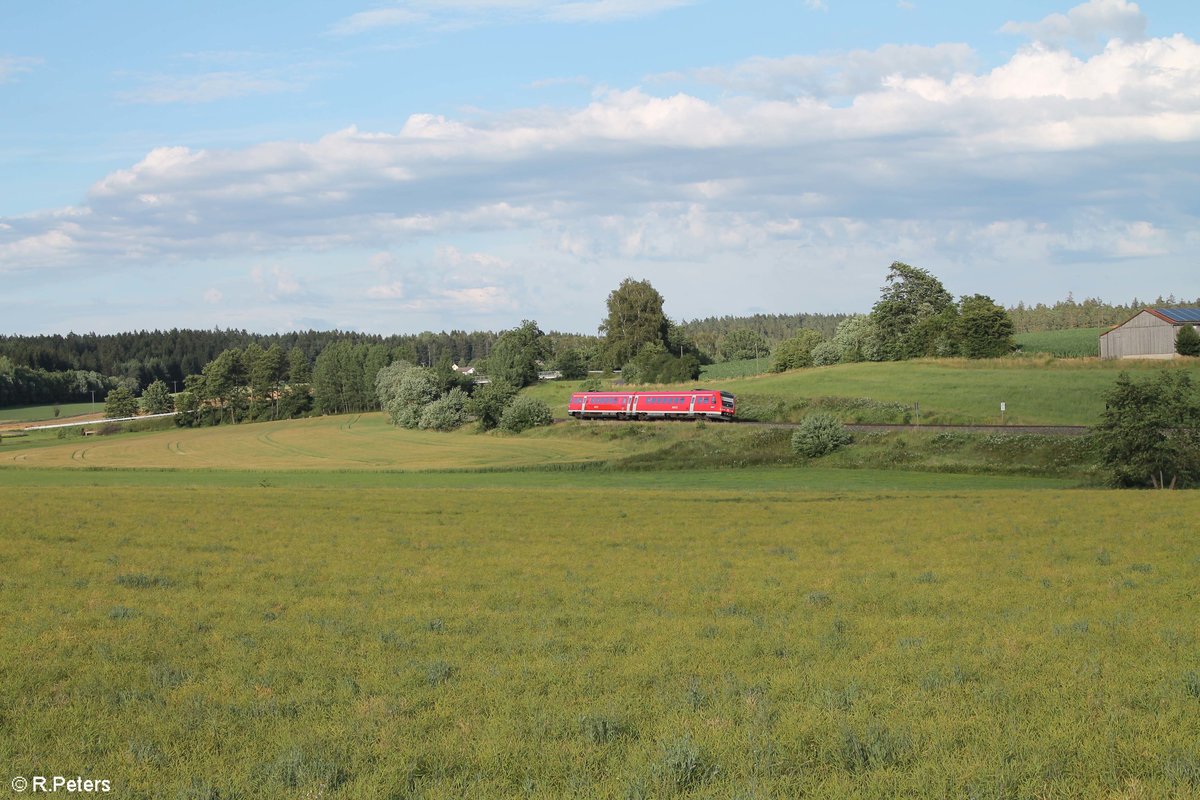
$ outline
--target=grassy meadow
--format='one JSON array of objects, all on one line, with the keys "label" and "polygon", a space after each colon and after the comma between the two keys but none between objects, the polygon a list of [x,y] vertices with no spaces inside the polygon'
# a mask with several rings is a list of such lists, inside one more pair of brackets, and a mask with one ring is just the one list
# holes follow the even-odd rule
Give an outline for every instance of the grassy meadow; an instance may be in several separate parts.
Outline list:
[{"label": "grassy meadow", "polygon": [[[781,470],[785,486],[838,487],[837,480],[811,483],[811,475],[841,475],[840,481],[860,485],[880,481],[881,472],[925,472],[976,478],[986,475],[1060,480],[1059,485],[1096,483],[1095,456],[1090,440],[1075,437],[941,433],[929,431],[859,432],[854,446],[813,463],[797,458],[790,449],[791,429],[721,424],[624,423],[612,424],[569,421],[519,436],[473,433],[469,427],[454,433],[402,430],[389,425],[379,413],[197,429],[176,429],[164,421],[154,423],[158,430],[89,437],[54,430],[5,440],[0,448],[0,486],[15,480],[21,485],[87,484],[94,481],[113,481],[130,471],[147,481],[155,473],[183,473],[187,482],[223,482],[240,472],[245,480],[267,480],[276,485],[398,485],[399,475],[464,473],[502,475],[575,473],[574,484],[627,480],[631,483],[662,481],[671,486],[695,482],[697,473],[716,472],[721,486],[749,467]],[[937,486],[936,480],[905,477],[906,485]],[[362,476],[381,471],[388,475],[376,481]],[[868,479],[852,474],[865,468],[875,474]],[[331,477],[299,478],[304,471]],[[83,473],[80,479],[66,477],[71,471]],[[683,482],[675,477],[683,472],[691,476]]]},{"label": "grassy meadow", "polygon": [[818,491],[603,489],[585,487],[310,489],[182,486],[0,488],[3,626],[0,630],[0,758],[15,775],[74,773],[113,780],[115,795],[129,798],[424,797],[1194,797],[1200,789],[1200,660],[1193,594],[1200,579],[1200,545],[1185,524],[1200,508],[1194,493],[1117,493],[1093,491]]},{"label": "grassy meadow", "polygon": [[[705,379],[688,384],[729,391],[738,396],[738,414],[744,418],[772,421],[796,421],[815,410],[830,410],[849,423],[1000,424],[1000,402],[1007,403],[1004,421],[1010,424],[1091,425],[1098,421],[1103,408],[1103,396],[1123,370],[1143,378],[1163,369],[1187,369],[1200,379],[1200,364],[1140,360],[1056,359],[1048,356],[1040,358],[1020,357],[975,361],[956,359],[934,359],[900,362],[846,364],[718,380]],[[577,383],[551,381],[532,390],[549,403],[557,416],[565,416],[568,396],[579,388]],[[920,404],[919,418],[913,406]]]},{"label": "grassy meadow", "polygon": [[[57,405],[22,406],[6,407],[0,408],[0,425],[11,423],[29,423],[42,422],[51,423],[71,417],[90,414],[103,411],[103,403],[94,404],[90,402],[64,403]],[[56,417],[55,412],[56,407],[60,414]]]},{"label": "grassy meadow", "polygon": [[[1095,481],[1086,439],[912,432],[861,434],[850,448],[808,463],[789,454],[787,429],[715,424],[561,424],[517,436],[396,430],[378,413],[199,429],[164,429],[91,437],[42,431],[0,443],[0,759],[14,775],[75,775],[112,781],[114,797],[201,800],[265,798],[998,798],[1190,798],[1200,795],[1200,651],[1194,596],[1200,583],[1200,543],[1188,523],[1200,510],[1196,492],[1116,492],[1077,488]],[[996,385],[1065,392],[1025,411],[1044,423],[1117,375],[1107,364],[1046,362],[1041,376],[1015,361],[976,366],[949,362],[842,367],[722,381],[748,407],[784,417],[817,406],[874,414],[917,385],[943,392],[929,410],[964,417]],[[572,385],[545,384],[530,391],[564,403]]]}]

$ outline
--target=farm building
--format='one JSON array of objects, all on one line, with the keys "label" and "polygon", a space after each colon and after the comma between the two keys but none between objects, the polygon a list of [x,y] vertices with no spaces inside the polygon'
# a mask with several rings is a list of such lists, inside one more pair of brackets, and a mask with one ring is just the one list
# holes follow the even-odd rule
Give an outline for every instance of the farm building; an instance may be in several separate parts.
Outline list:
[{"label": "farm building", "polygon": [[1180,328],[1185,325],[1200,326],[1200,308],[1146,308],[1125,322],[1100,335],[1100,353],[1102,358],[1175,358],[1175,341]]}]

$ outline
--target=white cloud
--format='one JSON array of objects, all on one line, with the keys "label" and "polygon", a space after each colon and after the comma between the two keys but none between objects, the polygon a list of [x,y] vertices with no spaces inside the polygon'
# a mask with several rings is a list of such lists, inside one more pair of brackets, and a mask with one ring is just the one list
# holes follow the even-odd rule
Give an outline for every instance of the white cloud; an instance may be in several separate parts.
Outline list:
[{"label": "white cloud", "polygon": [[1069,10],[1066,14],[1054,13],[1035,23],[1009,21],[1002,27],[1001,31],[1025,36],[1037,42],[1054,46],[1065,46],[1074,43],[1086,46],[1101,45],[1113,38],[1118,38],[1127,42],[1144,39],[1147,21],[1136,3],[1125,0],[1089,0]]},{"label": "white cloud", "polygon": [[977,59],[972,49],[964,44],[949,43],[932,46],[906,45],[885,45],[873,51],[862,50],[816,55],[798,55],[775,58],[752,58],[731,67],[705,68],[683,75],[652,76],[651,81],[678,80],[686,78],[754,95],[784,99],[803,97],[827,98],[850,96],[880,90],[886,80],[901,77],[932,77],[945,81],[976,66]]},{"label": "white cloud", "polygon": [[369,298],[389,300],[405,298],[404,285],[402,281],[395,281],[390,283],[373,286],[369,288],[366,293]]},{"label": "white cloud", "polygon": [[694,0],[578,0],[574,2],[549,2],[538,4],[545,6],[545,16],[550,19],[567,22],[605,22],[651,15],[663,11],[688,5]]},{"label": "white cloud", "polygon": [[224,297],[223,293],[219,290],[215,288],[208,288],[203,294],[204,301],[209,304],[217,304],[221,303]]},{"label": "white cloud", "polygon": [[174,103],[199,104],[249,96],[301,90],[304,84],[294,79],[286,79],[270,73],[259,73],[224,71],[190,75],[161,75],[142,77],[140,87],[117,93],[117,100],[131,104],[167,104]]},{"label": "white cloud", "polygon": [[569,23],[603,23],[643,17],[691,4],[695,0],[410,0],[387,7],[355,13],[335,23],[329,33],[343,36],[360,34],[382,29],[423,25],[441,28],[450,28],[535,21]]},{"label": "white cloud", "polygon": [[337,35],[353,35],[376,29],[405,26],[423,22],[429,18],[427,14],[404,8],[386,8],[356,13],[340,21],[332,27],[331,32]]},{"label": "white cloud", "polygon": [[452,313],[487,314],[515,310],[518,306],[505,288],[497,286],[477,286],[458,289],[440,289],[425,297],[403,303],[399,306],[400,310],[425,313],[435,312]]},{"label": "white cloud", "polygon": [[[739,265],[721,292],[749,299],[755,275],[800,290],[822,264],[850,271],[873,259],[878,266],[912,252],[915,263],[999,266],[1019,261],[1032,281],[1045,279],[1050,264],[1186,259],[1200,149],[1200,45],[1183,35],[1111,43],[1087,58],[1038,44],[1022,46],[1005,64],[981,72],[969,47],[953,44],[749,61],[685,77],[731,90],[715,98],[684,91],[606,90],[580,106],[455,117],[415,114],[397,131],[338,130],[313,141],[267,142],[239,150],[160,148],[97,182],[79,208],[0,220],[0,274],[94,263],[97,268],[236,256],[262,260],[252,278],[268,298],[296,303],[307,297],[306,286],[282,267],[295,252],[311,258],[351,251],[359,254],[359,278],[344,289],[366,306],[380,308],[386,300],[413,312],[496,314],[560,292],[607,291],[592,284],[637,269],[700,298],[705,290],[695,276]],[[877,275],[864,290],[843,276],[829,292],[874,291]]]},{"label": "white cloud", "polygon": [[254,284],[272,300],[294,297],[302,292],[302,288],[300,282],[291,272],[277,264],[267,268],[260,266],[254,266],[249,273]]},{"label": "white cloud", "polygon": [[42,63],[41,59],[35,58],[15,56],[0,55],[0,84],[12,81],[18,74],[30,72],[36,66]]}]

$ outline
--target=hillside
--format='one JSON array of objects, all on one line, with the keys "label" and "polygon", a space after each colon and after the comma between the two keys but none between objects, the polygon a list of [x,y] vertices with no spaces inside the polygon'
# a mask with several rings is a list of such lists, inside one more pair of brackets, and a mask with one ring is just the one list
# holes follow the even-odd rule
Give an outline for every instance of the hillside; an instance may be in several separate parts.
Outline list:
[{"label": "hillside", "polygon": [[[1103,409],[1102,396],[1122,370],[1146,376],[1162,369],[1187,369],[1200,379],[1200,365],[1154,361],[1117,361],[1010,358],[990,360],[931,360],[847,364],[720,380],[703,379],[703,387],[730,391],[738,396],[740,418],[774,421],[796,421],[814,408],[833,411],[847,421],[903,423],[990,424],[1001,423],[1000,402],[1006,403],[1005,422],[1013,424],[1094,425]],[[579,384],[562,382],[543,384],[527,390],[551,404],[556,416],[565,416],[567,399]]]}]

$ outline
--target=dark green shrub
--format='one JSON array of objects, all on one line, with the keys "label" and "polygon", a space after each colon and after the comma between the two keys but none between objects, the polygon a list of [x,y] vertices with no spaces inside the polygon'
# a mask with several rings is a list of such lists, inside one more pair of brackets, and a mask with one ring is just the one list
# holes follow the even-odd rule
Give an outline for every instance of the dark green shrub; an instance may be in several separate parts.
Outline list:
[{"label": "dark green shrub", "polygon": [[445,431],[453,430],[464,424],[468,420],[467,408],[468,396],[460,388],[454,388],[444,396],[426,405],[421,412],[418,427],[424,430],[431,429]]},{"label": "dark green shrub", "polygon": [[833,415],[824,412],[807,416],[792,435],[791,444],[793,452],[800,456],[811,458],[823,456],[851,443],[852,437],[843,424]]},{"label": "dark green shrub", "polygon": [[518,433],[533,427],[552,424],[553,418],[549,406],[542,400],[527,396],[518,396],[503,412],[499,426],[501,430],[512,433]]},{"label": "dark green shrub", "polygon": [[504,411],[516,395],[517,389],[504,381],[492,379],[489,383],[478,386],[475,390],[467,404],[467,411],[478,420],[480,430],[490,430],[496,428],[500,423]]},{"label": "dark green shrub", "polygon": [[1182,356],[1200,356],[1200,335],[1193,326],[1187,325],[1182,325],[1176,337],[1175,348],[1177,353]]}]

